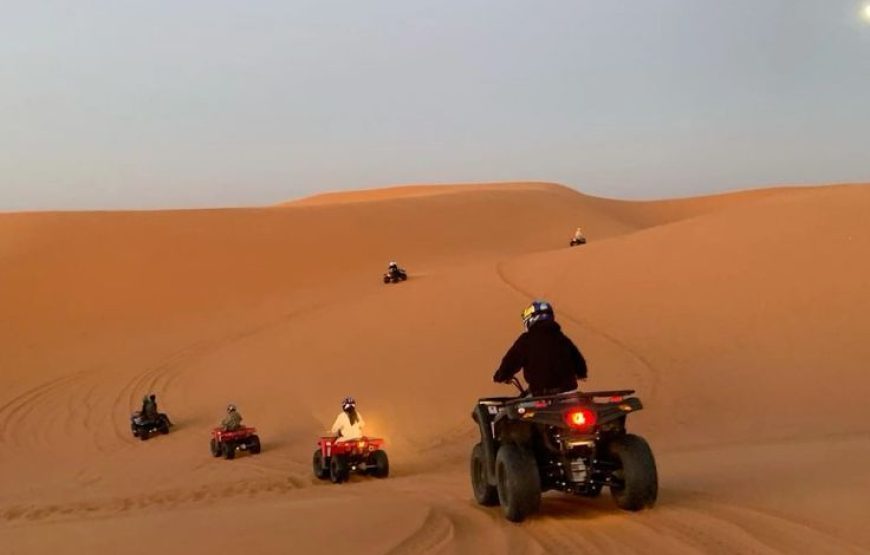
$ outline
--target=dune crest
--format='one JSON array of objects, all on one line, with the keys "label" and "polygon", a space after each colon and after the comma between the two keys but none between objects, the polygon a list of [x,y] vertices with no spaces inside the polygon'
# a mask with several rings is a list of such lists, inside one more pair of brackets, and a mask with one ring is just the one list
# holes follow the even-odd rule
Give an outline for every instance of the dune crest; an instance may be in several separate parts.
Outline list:
[{"label": "dune crest", "polygon": [[282,203],[278,206],[302,206],[368,202],[387,201],[481,191],[529,191],[560,190],[566,187],[554,183],[536,182],[498,182],[494,183],[464,184],[432,184],[400,185],[357,190],[350,190],[322,193]]}]

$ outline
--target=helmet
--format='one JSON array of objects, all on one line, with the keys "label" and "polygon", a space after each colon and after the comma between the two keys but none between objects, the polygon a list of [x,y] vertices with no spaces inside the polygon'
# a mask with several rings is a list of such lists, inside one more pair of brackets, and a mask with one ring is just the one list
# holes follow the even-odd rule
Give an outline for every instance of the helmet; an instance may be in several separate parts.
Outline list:
[{"label": "helmet", "polygon": [[352,397],[348,396],[349,397],[345,397],[342,401],[342,409],[345,411],[355,408],[356,404],[355,400]]},{"label": "helmet", "polygon": [[230,412],[234,412],[237,410],[235,405],[233,404],[229,404],[226,409],[228,413]]},{"label": "helmet", "polygon": [[152,393],[152,394],[149,395],[149,399],[152,401],[155,401],[156,399],[156,395]]},{"label": "helmet", "polygon": [[521,316],[526,330],[530,329],[531,326],[536,323],[543,320],[554,320],[554,313],[552,305],[548,302],[544,300],[535,300],[524,309]]},{"label": "helmet", "polygon": [[398,266],[396,262],[392,261],[391,261],[388,266],[390,268],[397,268]]}]

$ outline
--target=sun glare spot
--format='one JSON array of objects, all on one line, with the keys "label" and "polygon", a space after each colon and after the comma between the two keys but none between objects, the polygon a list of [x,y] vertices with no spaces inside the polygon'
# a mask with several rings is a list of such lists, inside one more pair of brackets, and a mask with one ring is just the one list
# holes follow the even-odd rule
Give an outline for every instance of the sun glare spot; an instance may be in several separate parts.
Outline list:
[{"label": "sun glare spot", "polygon": [[864,5],[862,10],[861,12],[863,17],[865,21],[870,22],[870,2],[869,2]]}]

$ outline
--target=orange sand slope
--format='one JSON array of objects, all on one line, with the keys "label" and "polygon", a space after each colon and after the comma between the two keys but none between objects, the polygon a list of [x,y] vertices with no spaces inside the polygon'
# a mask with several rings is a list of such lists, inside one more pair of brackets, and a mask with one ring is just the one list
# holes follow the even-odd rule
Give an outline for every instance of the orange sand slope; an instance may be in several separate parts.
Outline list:
[{"label": "orange sand slope", "polygon": [[[589,197],[550,183],[396,188],[327,195],[259,209],[146,212],[0,214],[0,545],[10,553],[146,552],[185,553],[243,549],[259,553],[318,553],[350,548],[356,553],[743,552],[870,553],[865,493],[870,485],[866,361],[870,360],[870,187],[859,185],[765,190],[672,201],[628,202]],[[519,527],[472,501],[466,467],[476,431],[468,415],[476,396],[509,392],[489,381],[498,360],[520,329],[519,310],[533,296],[546,296],[591,363],[588,388],[636,387],[647,408],[630,419],[630,428],[648,438],[658,459],[662,493],[655,509],[635,514],[619,512],[606,494],[594,500],[547,494],[542,513]],[[394,472],[389,480],[356,479],[340,487],[316,482],[309,469],[315,438],[332,420],[346,394],[357,397],[372,434],[387,436]],[[264,453],[231,461],[211,459],[207,450],[208,431],[231,400],[262,434]],[[177,424],[170,435],[141,443],[129,434],[128,414],[150,390]],[[410,270],[410,281],[387,288],[379,280],[387,260],[396,259]],[[590,244],[569,250],[567,242],[575,226],[582,225]]]}]

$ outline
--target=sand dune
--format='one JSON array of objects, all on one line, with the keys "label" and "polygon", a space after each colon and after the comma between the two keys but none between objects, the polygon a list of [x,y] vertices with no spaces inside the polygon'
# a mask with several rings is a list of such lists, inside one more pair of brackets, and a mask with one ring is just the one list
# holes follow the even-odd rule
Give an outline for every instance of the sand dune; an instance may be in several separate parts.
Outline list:
[{"label": "sand dune", "polygon": [[[145,551],[144,537],[168,554],[247,548],[260,553],[325,552],[348,548],[361,553],[734,552],[849,553],[870,551],[862,492],[870,484],[865,361],[870,359],[870,245],[865,214],[870,213],[870,187],[783,188],[656,202],[627,202],[592,197],[548,183],[410,187],[325,195],[260,209],[142,212],[0,214],[0,476],[0,542],[14,553]],[[591,363],[590,387],[636,387],[648,408],[630,424],[649,439],[659,459],[663,490],[657,508],[636,515],[619,512],[607,497],[587,501],[548,494],[543,514],[520,527],[504,522],[497,511],[473,505],[465,466],[475,431],[468,414],[476,396],[508,391],[489,382],[493,368],[520,328],[518,312],[533,295],[551,298],[568,333],[580,344]],[[356,480],[340,487],[317,483],[310,474],[310,457],[317,434],[330,423],[347,393],[356,396],[373,433],[387,436],[395,475],[386,481]],[[231,400],[263,434],[264,454],[228,462],[208,457],[208,431]],[[126,418],[147,391],[154,391],[178,425],[172,434],[143,443],[130,437]],[[408,266],[412,279],[396,287],[383,287],[378,276],[389,258]],[[565,248],[574,226],[582,224],[591,242],[578,250]],[[351,534],[336,534],[334,520],[352,517]],[[219,526],[235,531],[228,536],[213,533]]]}]

